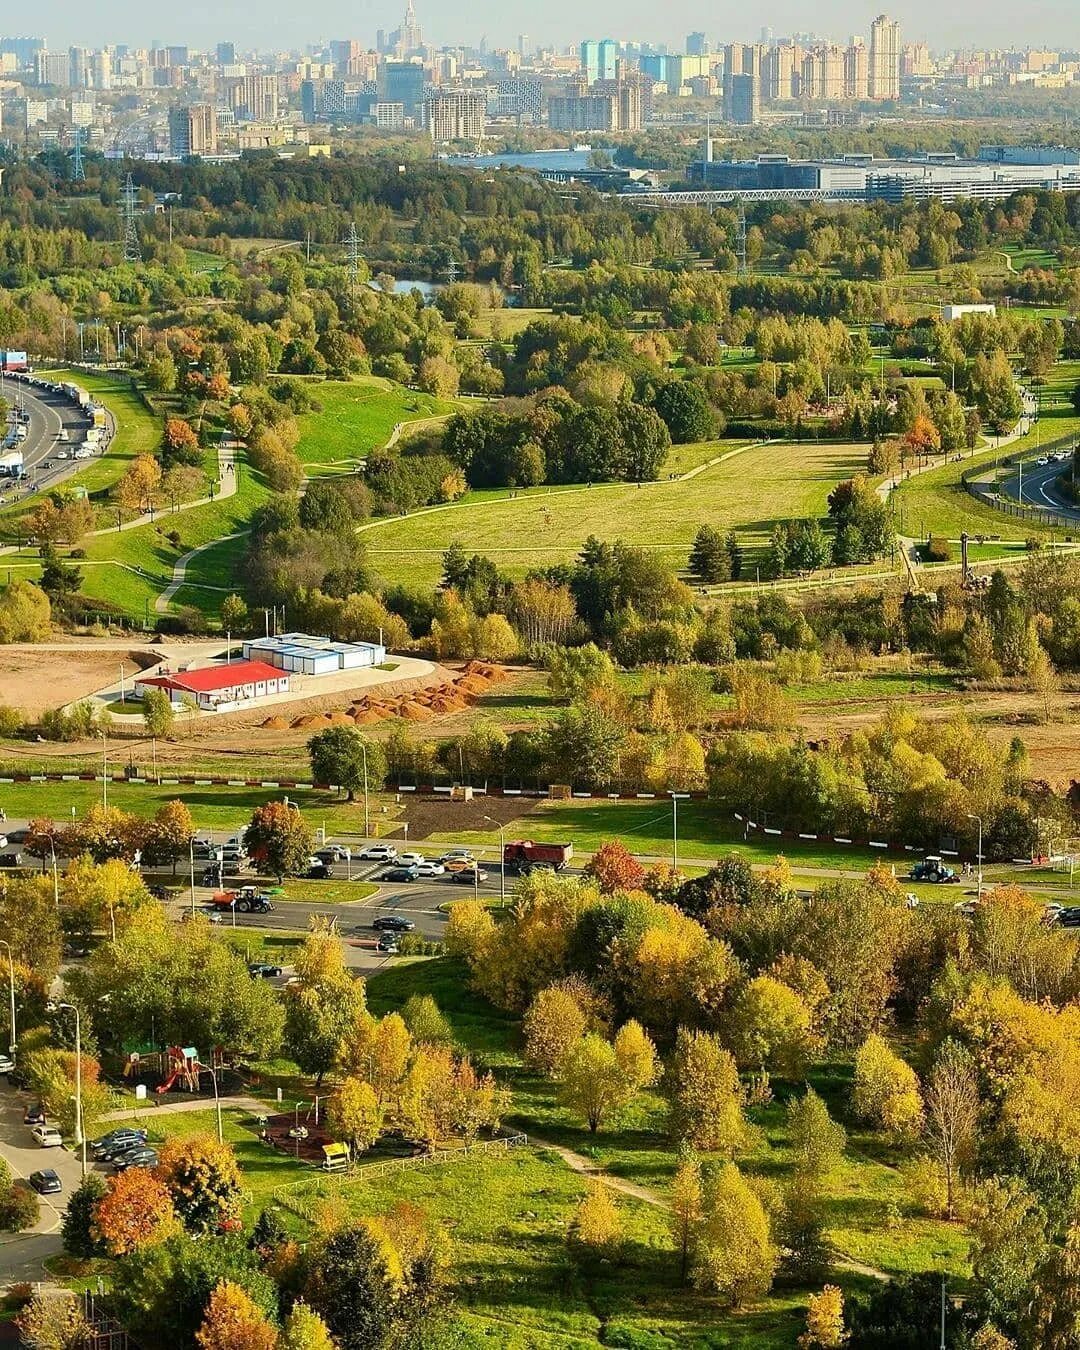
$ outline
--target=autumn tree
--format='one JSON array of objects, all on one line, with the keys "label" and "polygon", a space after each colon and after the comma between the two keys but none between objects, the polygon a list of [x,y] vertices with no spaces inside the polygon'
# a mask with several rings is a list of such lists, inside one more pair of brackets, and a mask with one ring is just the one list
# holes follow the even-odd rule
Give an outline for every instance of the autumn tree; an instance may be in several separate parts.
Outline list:
[{"label": "autumn tree", "polygon": [[169,1189],[159,1177],[144,1168],[133,1167],[109,1178],[106,1191],[94,1208],[91,1235],[94,1242],[103,1246],[113,1256],[122,1255],[144,1245],[161,1241],[175,1230],[177,1219]]},{"label": "autumn tree", "polygon": [[951,1220],[954,1216],[955,1189],[959,1169],[968,1158],[976,1139],[980,1105],[978,1081],[971,1055],[962,1045],[950,1039],[945,1041],[937,1053],[925,1088],[926,1132],[931,1151],[944,1173],[946,1188],[946,1217]]},{"label": "autumn tree", "polygon": [[683,1156],[676,1171],[672,1185],[670,1225],[680,1263],[680,1278],[685,1282],[687,1277],[695,1238],[703,1216],[703,1179],[701,1165],[692,1153]]},{"label": "autumn tree", "polygon": [[343,1082],[336,1096],[330,1100],[329,1123],[334,1137],[348,1143],[355,1153],[362,1153],[373,1146],[382,1131],[384,1119],[384,1108],[371,1085],[355,1077],[348,1077]]},{"label": "autumn tree", "polygon": [[401,1015],[413,1042],[418,1045],[448,1046],[454,1042],[453,1028],[431,995],[414,994],[410,996],[402,1008]]},{"label": "autumn tree", "polygon": [[823,1100],[811,1087],[802,1096],[789,1099],[786,1111],[788,1139],[794,1158],[795,1170],[816,1177],[824,1177],[834,1170],[842,1158],[846,1142],[846,1133],[842,1125],[831,1118]]},{"label": "autumn tree", "polygon": [[175,712],[170,694],[164,689],[147,686],[144,690],[141,701],[141,710],[147,733],[154,738],[164,738],[170,734],[175,724]]},{"label": "autumn tree", "polygon": [[335,1346],[325,1321],[301,1300],[295,1304],[285,1321],[278,1350],[335,1350]]},{"label": "autumn tree", "polygon": [[312,835],[297,808],[285,802],[270,801],[255,810],[244,834],[244,843],[251,856],[264,865],[282,882],[286,874],[298,875],[306,871],[313,844]]},{"label": "autumn tree", "polygon": [[843,1291],[837,1286],[827,1284],[820,1293],[809,1295],[806,1328],[796,1342],[800,1350],[840,1350],[846,1340]]},{"label": "autumn tree", "polygon": [[80,1298],[70,1290],[47,1285],[37,1288],[29,1302],[16,1317],[15,1321],[25,1343],[46,1350],[80,1350],[85,1345],[90,1329],[83,1313]]},{"label": "autumn tree", "polygon": [[523,1022],[526,1063],[548,1075],[556,1074],[570,1049],[578,1043],[588,1030],[588,1017],[579,993],[571,982],[561,982],[540,991],[527,1009]]},{"label": "autumn tree", "polygon": [[[584,1118],[591,1132],[595,1133],[604,1122],[619,1114],[642,1087],[653,1080],[655,1051],[637,1024],[626,1024],[612,1044],[596,1033],[588,1033],[565,1053],[560,1070],[560,1099],[573,1111]],[[622,1034],[635,1027],[620,1041]]]},{"label": "autumn tree", "polygon": [[746,982],[736,995],[728,1020],[730,1040],[738,1062],[757,1069],[763,1074],[769,1069],[776,1069],[789,1078],[802,1077],[805,1066],[817,1043],[813,1033],[811,1012],[797,993],[775,978],[762,974]]},{"label": "autumn tree", "polygon": [[172,1199],[174,1209],[186,1228],[194,1234],[216,1232],[221,1225],[238,1217],[241,1204],[241,1175],[232,1146],[207,1133],[168,1139],[160,1150],[156,1175],[164,1185]]},{"label": "autumn tree", "polygon": [[601,844],[584,868],[584,873],[595,880],[602,893],[609,894],[619,891],[640,889],[645,875],[645,869],[620,840],[608,840]]},{"label": "autumn tree", "polygon": [[696,1148],[723,1153],[732,1158],[751,1143],[753,1132],[744,1115],[745,1095],[734,1058],[712,1033],[680,1029],[668,1074],[670,1093],[670,1127],[675,1138]]},{"label": "autumn tree", "polygon": [[571,1240],[583,1252],[592,1256],[611,1257],[615,1255],[622,1239],[622,1226],[619,1214],[609,1189],[600,1179],[591,1182],[587,1193],[575,1210],[570,1229]]},{"label": "autumn tree", "polygon": [[205,1316],[195,1339],[201,1350],[278,1350],[278,1333],[243,1288],[231,1281],[223,1280],[214,1289],[207,1304]]},{"label": "autumn tree", "polygon": [[150,512],[159,500],[162,471],[159,461],[151,454],[137,455],[116,487],[117,500],[124,509],[140,514]]},{"label": "autumn tree", "polygon": [[859,1117],[897,1139],[910,1138],[920,1131],[923,1121],[923,1108],[918,1079],[911,1067],[892,1051],[882,1036],[870,1035],[855,1055],[852,1100],[853,1108]]},{"label": "autumn tree", "polygon": [[761,1298],[770,1289],[779,1261],[779,1253],[772,1240],[769,1220],[761,1201],[733,1163],[723,1163],[710,1170],[705,1179],[701,1221],[696,1236],[692,1271],[695,1285],[702,1292],[717,1295],[733,1308]]},{"label": "autumn tree", "polygon": [[170,863],[175,876],[178,859],[188,856],[191,841],[195,835],[195,822],[187,804],[179,800],[171,800],[159,807],[151,821],[147,841],[147,850],[153,860]]},{"label": "autumn tree", "polygon": [[316,1090],[335,1062],[342,1039],[364,1011],[364,984],[353,978],[344,963],[341,943],[330,925],[315,918],[295,963],[296,980],[287,988],[285,996],[285,1038],[291,1054],[304,1072],[316,1074]]}]

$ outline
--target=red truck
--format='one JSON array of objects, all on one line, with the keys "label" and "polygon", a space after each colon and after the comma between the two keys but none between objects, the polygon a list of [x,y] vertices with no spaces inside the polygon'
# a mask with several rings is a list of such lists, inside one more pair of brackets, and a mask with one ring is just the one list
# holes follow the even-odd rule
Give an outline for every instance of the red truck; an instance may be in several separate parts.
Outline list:
[{"label": "red truck", "polygon": [[544,870],[560,871],[571,861],[573,854],[573,846],[569,843],[538,843],[530,841],[520,840],[505,843],[503,857],[504,870],[521,875],[526,875],[538,867]]}]

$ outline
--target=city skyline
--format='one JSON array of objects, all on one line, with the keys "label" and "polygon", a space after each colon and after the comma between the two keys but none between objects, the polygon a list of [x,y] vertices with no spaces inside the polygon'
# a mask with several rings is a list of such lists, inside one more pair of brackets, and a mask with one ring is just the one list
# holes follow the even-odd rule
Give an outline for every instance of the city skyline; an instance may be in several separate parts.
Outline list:
[{"label": "city skyline", "polygon": [[[31,23],[23,16],[8,26],[44,36],[51,46],[84,45],[93,47],[122,43],[138,47],[179,42],[208,47],[225,40],[263,51],[297,50],[315,46],[345,33],[373,46],[377,29],[388,29],[400,22],[403,7],[395,0],[358,7],[335,3],[319,8],[317,31],[304,11],[254,11],[229,0],[204,13],[150,15],[131,0],[105,0],[90,13],[70,0],[46,0],[34,10]],[[643,42],[680,50],[685,33],[701,29],[714,41],[756,41],[763,25],[778,35],[806,30],[809,20],[805,8],[787,0],[779,0],[750,19],[734,7],[703,12],[700,3],[668,5],[661,10],[644,4],[592,6],[584,19],[579,8],[559,0],[540,11],[523,3],[501,8],[498,17],[452,7],[446,0],[425,0],[418,15],[429,41],[436,46],[512,46],[524,30],[536,45],[568,48],[599,29],[619,41]],[[1036,47],[1044,43],[1080,47],[1074,8],[1064,0],[1038,0],[1026,8],[1022,25],[1013,11],[991,12],[973,0],[961,0],[946,10],[925,0],[915,0],[893,12],[907,34],[915,35],[937,48]],[[814,9],[812,26],[821,36],[836,39],[867,31],[878,6],[841,1]]]}]

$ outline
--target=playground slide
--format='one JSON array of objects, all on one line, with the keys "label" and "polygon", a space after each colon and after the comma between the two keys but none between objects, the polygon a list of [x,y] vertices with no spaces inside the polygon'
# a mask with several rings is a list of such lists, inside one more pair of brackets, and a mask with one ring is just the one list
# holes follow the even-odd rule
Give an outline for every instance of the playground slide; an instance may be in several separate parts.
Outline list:
[{"label": "playground slide", "polygon": [[155,1092],[159,1095],[167,1093],[172,1087],[183,1070],[176,1069],[162,1084],[156,1087]]}]

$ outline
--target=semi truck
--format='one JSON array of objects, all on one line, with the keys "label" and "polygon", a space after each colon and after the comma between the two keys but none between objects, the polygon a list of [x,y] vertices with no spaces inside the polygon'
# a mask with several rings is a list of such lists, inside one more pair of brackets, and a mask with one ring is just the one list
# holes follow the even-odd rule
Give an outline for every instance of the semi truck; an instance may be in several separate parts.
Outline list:
[{"label": "semi truck", "polygon": [[0,350],[0,369],[5,373],[24,372],[29,370],[27,353],[23,351]]},{"label": "semi truck", "polygon": [[571,861],[573,854],[573,846],[569,843],[540,843],[523,840],[506,842],[503,852],[504,871],[525,875],[537,868],[544,870],[560,871]]},{"label": "semi truck", "polygon": [[24,461],[22,451],[14,450],[0,455],[0,475],[19,478],[24,474]]}]

